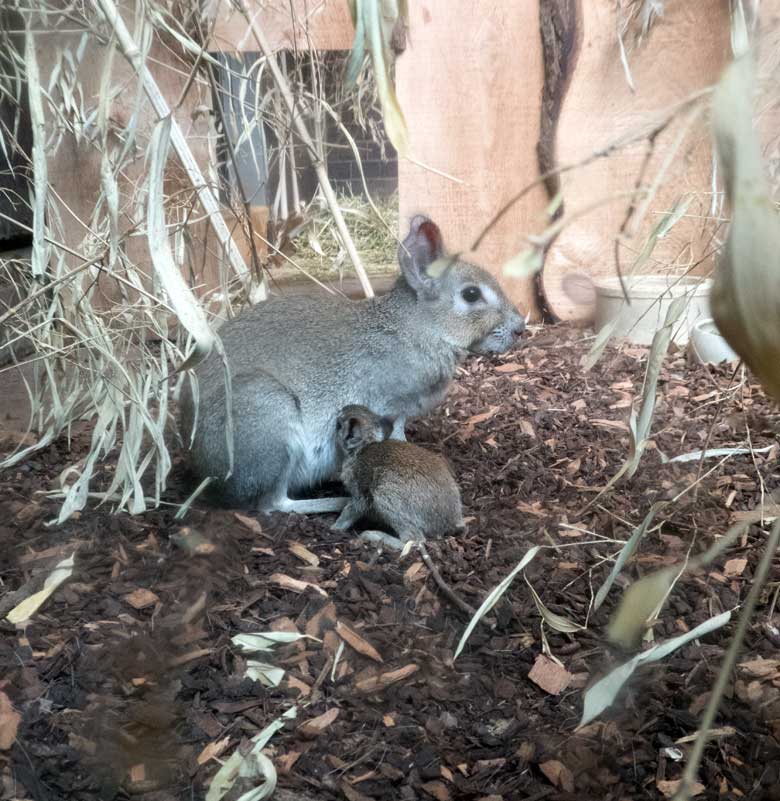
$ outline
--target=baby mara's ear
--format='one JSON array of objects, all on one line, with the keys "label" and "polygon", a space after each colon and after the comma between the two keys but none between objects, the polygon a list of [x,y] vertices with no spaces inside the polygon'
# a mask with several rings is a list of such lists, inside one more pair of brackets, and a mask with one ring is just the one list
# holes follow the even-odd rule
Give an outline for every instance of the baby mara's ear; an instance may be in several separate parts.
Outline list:
[{"label": "baby mara's ear", "polygon": [[347,452],[351,452],[357,449],[363,441],[363,421],[360,417],[355,415],[346,414],[339,417],[337,427],[337,434],[339,442],[343,449]]}]

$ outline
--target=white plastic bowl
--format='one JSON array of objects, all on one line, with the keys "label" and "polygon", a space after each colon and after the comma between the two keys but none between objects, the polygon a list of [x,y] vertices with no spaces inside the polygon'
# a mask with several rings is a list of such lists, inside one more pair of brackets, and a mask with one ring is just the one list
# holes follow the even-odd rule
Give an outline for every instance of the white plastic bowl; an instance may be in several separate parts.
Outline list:
[{"label": "white plastic bowl", "polygon": [[712,318],[705,318],[697,321],[693,326],[690,333],[689,354],[692,359],[703,364],[717,364],[735,361],[739,358],[721,334]]},{"label": "white plastic bowl", "polygon": [[688,296],[688,302],[684,311],[673,327],[673,341],[682,346],[688,343],[690,329],[700,319],[710,317],[709,297],[711,286],[711,279],[688,276],[682,277],[660,274],[649,274],[626,279],[626,285],[631,304],[626,302],[620,282],[617,276],[594,280],[596,299],[594,326],[597,332],[612,321],[617,320],[613,335],[618,338],[625,338],[635,344],[650,345],[657,330],[663,326],[669,306],[677,297]]}]

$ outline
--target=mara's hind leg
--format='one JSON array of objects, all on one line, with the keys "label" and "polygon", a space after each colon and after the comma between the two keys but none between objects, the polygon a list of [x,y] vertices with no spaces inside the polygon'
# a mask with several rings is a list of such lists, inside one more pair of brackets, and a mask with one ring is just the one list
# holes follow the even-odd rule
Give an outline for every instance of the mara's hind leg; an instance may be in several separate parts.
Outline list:
[{"label": "mara's hind leg", "polygon": [[281,511],[302,514],[317,514],[341,512],[349,502],[349,498],[345,497],[329,497],[331,498],[308,499],[294,499],[286,498],[280,501],[276,508],[277,511]]},{"label": "mara's hind leg", "polygon": [[402,551],[405,544],[402,540],[388,533],[377,530],[365,530],[359,536],[360,540],[367,543],[382,546],[395,551]]},{"label": "mara's hind leg", "polygon": [[261,512],[277,511],[316,514],[341,511],[349,498],[290,499],[292,485],[307,492],[317,480],[307,459],[300,405],[296,396],[272,376],[260,371],[248,375],[236,375],[233,379],[233,472],[226,478],[229,462],[226,433],[227,425],[224,384],[219,386],[208,398],[201,398],[201,413],[194,448],[202,475],[212,475],[217,479],[224,501],[235,506],[252,506]]}]

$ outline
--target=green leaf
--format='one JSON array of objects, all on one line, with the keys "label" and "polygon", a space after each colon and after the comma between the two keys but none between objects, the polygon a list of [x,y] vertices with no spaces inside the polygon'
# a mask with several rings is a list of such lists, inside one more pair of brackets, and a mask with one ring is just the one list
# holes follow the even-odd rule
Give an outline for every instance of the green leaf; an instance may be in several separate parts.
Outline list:
[{"label": "green leaf", "polygon": [[600,359],[620,319],[616,318],[603,326],[599,331],[589,352],[582,360],[581,365],[585,371],[589,371]]},{"label": "green leaf", "polygon": [[245,675],[255,681],[259,681],[266,686],[271,687],[278,687],[285,675],[285,670],[276,666],[253,660],[248,660]]},{"label": "green leaf", "polygon": [[352,48],[345,73],[345,89],[349,90],[356,84],[366,56],[366,21],[363,6],[365,2],[372,2],[372,0],[350,0],[350,9],[355,30]]},{"label": "green leaf", "polygon": [[518,254],[505,263],[502,269],[503,274],[509,277],[518,278],[528,278],[539,272],[543,265],[543,252],[538,248],[530,248]]},{"label": "green leaf", "polygon": [[231,638],[231,643],[240,649],[243,653],[250,653],[262,651],[269,651],[279,644],[287,644],[296,642],[302,639],[316,639],[304,634],[300,634],[296,632],[265,632],[254,634],[244,634],[236,635]]},{"label": "green leaf", "polygon": [[239,777],[254,778],[263,781],[262,785],[239,797],[245,801],[261,801],[272,794],[276,786],[276,772],[272,762],[266,757],[261,752],[273,735],[283,727],[287,720],[296,718],[298,708],[292,707],[251,739],[252,749],[244,757],[237,748],[211,780],[205,801],[220,801],[229,792]]},{"label": "green leaf", "polygon": [[659,606],[667,596],[679,574],[679,569],[667,568],[648,575],[631,585],[625,590],[619,606],[610,623],[608,632],[609,640],[627,650],[635,649],[640,642]]},{"label": "green leaf", "polygon": [[[728,237],[714,272],[711,299],[712,314],[718,328],[728,343],[756,375],[766,392],[776,400],[780,400],[780,272],[776,266],[780,249],[780,221],[765,172],[760,143],[753,125],[753,95],[756,81],[751,57],[746,53],[726,68],[713,96],[713,125],[726,195],[732,214]],[[739,53],[745,46],[745,31],[736,30],[734,48]]]},{"label": "green leaf", "polygon": [[527,578],[525,577],[526,582],[530,590],[537,609],[545,622],[554,630],[562,633],[566,633],[570,634],[585,630],[585,626],[578,624],[566,617],[553,612],[546,607]]},{"label": "green leaf", "polygon": [[488,595],[469,623],[457,646],[453,659],[457,659],[471,634],[478,623],[493,607],[510,586],[516,576],[536,557],[542,546],[535,546],[528,550],[520,562]]},{"label": "green leaf", "polygon": [[772,450],[774,445],[758,449],[742,448],[716,448],[704,450],[699,450],[679,455],[670,459],[661,460],[666,463],[681,462],[698,461],[702,459],[717,458],[738,455],[766,453]]},{"label": "green leaf", "polygon": [[732,612],[728,611],[706,621],[692,630],[665,642],[659,644],[636,656],[613,670],[589,688],[584,695],[583,715],[578,727],[582,727],[597,717],[614,702],[621,689],[639,665],[659,661],[689,642],[705,635],[725,625],[730,619]]},{"label": "green leaf", "polygon": [[640,525],[636,527],[622,549],[616,560],[608,577],[597,593],[594,603],[594,611],[599,609],[616,579],[628,560],[633,554],[639,542],[644,536],[659,509],[664,506],[666,502],[655,502]]}]

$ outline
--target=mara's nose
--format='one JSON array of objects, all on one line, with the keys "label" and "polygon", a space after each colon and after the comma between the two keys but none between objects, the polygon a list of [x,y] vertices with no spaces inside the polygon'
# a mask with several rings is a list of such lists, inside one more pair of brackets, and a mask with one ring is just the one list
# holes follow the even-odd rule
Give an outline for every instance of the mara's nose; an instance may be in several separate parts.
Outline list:
[{"label": "mara's nose", "polygon": [[519,337],[525,331],[528,322],[530,318],[531,314],[530,309],[528,313],[525,317],[518,315],[515,325],[513,328],[513,333],[515,337]]},{"label": "mara's nose", "polygon": [[512,332],[515,338],[520,337],[523,333],[526,327],[526,321],[521,317],[517,317],[512,327]]}]

